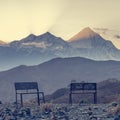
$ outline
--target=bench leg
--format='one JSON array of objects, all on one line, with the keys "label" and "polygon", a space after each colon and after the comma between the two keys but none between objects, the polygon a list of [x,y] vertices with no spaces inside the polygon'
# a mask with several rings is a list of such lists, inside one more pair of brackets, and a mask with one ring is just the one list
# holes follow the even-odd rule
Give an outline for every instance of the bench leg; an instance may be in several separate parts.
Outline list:
[{"label": "bench leg", "polygon": [[43,101],[45,104],[45,100],[44,93],[42,93]]},{"label": "bench leg", "polygon": [[16,98],[16,104],[18,104],[17,101],[17,92],[15,96]]},{"label": "bench leg", "polygon": [[69,104],[73,105],[72,104],[72,93],[70,93],[69,96]]},{"label": "bench leg", "polygon": [[39,93],[37,93],[37,97],[38,105],[40,105],[40,102]]},{"label": "bench leg", "polygon": [[98,92],[94,93],[94,104],[97,104],[97,93]]},{"label": "bench leg", "polygon": [[21,102],[21,106],[23,106],[23,101],[22,92],[20,95]]}]

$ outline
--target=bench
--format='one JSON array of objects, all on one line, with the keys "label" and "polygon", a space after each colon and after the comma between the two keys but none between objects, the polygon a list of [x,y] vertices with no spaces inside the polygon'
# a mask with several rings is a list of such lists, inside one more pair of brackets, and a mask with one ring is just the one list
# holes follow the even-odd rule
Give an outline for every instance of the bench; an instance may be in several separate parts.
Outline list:
[{"label": "bench", "polygon": [[69,103],[72,104],[72,94],[93,94],[94,96],[94,104],[98,103],[97,102],[97,84],[95,83],[71,83],[70,86],[69,100]]},{"label": "bench", "polygon": [[[38,85],[38,83],[36,82],[16,82],[15,84],[14,82],[15,89],[16,103],[17,105],[18,103],[18,95],[20,95],[21,106],[22,105],[23,107],[23,95],[26,94],[36,94],[37,96],[37,101],[39,106],[40,104],[40,100],[43,100],[44,104],[45,102],[44,92],[39,92]],[[42,97],[43,98],[40,98],[40,94]]]}]

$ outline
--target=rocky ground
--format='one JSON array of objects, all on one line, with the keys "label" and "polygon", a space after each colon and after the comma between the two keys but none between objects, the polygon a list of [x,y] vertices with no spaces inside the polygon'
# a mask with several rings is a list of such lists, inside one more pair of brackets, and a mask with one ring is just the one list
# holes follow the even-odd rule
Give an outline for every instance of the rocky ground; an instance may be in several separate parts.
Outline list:
[{"label": "rocky ground", "polygon": [[35,104],[31,103],[24,103],[24,105],[22,108],[20,105],[16,106],[16,104],[9,103],[3,104],[1,102],[0,107],[0,120],[120,120],[120,103],[118,102],[113,102],[109,104],[75,104],[71,105],[67,104],[56,104],[50,103],[42,104],[39,106]]}]

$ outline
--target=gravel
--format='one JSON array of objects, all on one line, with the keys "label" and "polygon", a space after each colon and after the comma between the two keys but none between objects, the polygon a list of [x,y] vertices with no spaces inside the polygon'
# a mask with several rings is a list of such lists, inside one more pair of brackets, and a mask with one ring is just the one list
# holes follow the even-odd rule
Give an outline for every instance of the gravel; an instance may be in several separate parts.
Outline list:
[{"label": "gravel", "polygon": [[27,103],[27,104],[25,103],[23,107],[14,103],[10,103],[2,104],[1,102],[0,107],[0,120],[120,120],[120,103],[116,102],[112,102],[114,103],[106,104],[75,104],[71,105],[67,104],[56,104],[50,103],[42,104],[39,106],[35,104]]}]

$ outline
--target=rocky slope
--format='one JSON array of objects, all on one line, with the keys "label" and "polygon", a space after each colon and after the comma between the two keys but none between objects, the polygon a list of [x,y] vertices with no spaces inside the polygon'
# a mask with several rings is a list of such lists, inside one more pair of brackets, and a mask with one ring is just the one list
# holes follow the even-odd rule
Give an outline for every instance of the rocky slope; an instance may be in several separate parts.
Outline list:
[{"label": "rocky slope", "polygon": [[[98,83],[97,86],[97,93],[98,103],[110,103],[116,101],[118,101],[119,103],[120,99],[120,90],[119,92],[120,86],[120,81],[115,79],[109,79]],[[52,101],[54,103],[68,103],[69,99],[69,88],[63,88],[59,89],[50,95],[48,96],[46,96],[46,98],[49,102]],[[79,104],[82,101],[84,101],[88,103],[93,103],[93,96],[92,96],[88,94],[86,95],[80,94],[78,95],[74,95],[73,100],[74,102]]]}]

